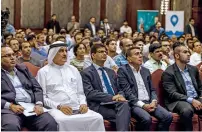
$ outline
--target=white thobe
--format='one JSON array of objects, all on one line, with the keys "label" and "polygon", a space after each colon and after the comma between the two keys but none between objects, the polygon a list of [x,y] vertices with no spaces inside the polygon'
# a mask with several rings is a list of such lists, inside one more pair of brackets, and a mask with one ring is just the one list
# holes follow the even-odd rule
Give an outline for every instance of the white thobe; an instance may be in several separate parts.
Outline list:
[{"label": "white thobe", "polygon": [[86,104],[86,98],[84,94],[82,80],[81,76],[79,72],[74,66],[68,65],[59,66],[54,64],[49,64],[39,70],[37,77],[36,77],[43,90],[44,100],[44,105],[54,109],[52,109],[49,113],[54,117],[59,126],[59,130],[62,131],[105,131],[103,117],[98,113],[95,112],[91,110],[88,110],[88,112],[84,114],[70,115],[66,115],[59,110],[57,108],[58,105],[66,105],[70,106],[73,110],[79,110],[80,105],[82,104]]}]

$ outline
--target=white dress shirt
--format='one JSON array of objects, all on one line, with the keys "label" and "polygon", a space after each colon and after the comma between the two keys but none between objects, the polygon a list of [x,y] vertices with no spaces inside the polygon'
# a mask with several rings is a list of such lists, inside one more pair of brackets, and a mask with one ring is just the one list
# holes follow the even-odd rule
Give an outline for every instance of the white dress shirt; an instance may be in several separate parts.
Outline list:
[{"label": "white dress shirt", "polygon": [[158,69],[162,69],[163,71],[166,70],[167,66],[166,62],[162,61],[159,62],[161,63],[159,63],[152,58],[150,59],[149,60],[145,62],[143,66],[148,69],[149,69],[151,74]]},{"label": "white dress shirt", "polygon": [[96,35],[96,28],[94,24],[90,23],[91,25],[93,37],[94,36]]},{"label": "white dress shirt", "polygon": [[126,26],[122,26],[120,29],[121,34],[122,33],[126,32],[127,33],[132,34],[132,30],[130,26],[124,27]]},{"label": "white dress shirt", "polygon": [[195,52],[190,56],[190,63],[188,64],[195,66],[197,66],[202,60],[201,56],[202,58],[201,54],[199,54]]},{"label": "white dress shirt", "polygon": [[142,107],[145,103],[142,101],[149,101],[150,99],[144,83],[144,82],[140,73],[141,67],[140,68],[138,72],[134,67],[130,65],[131,68],[135,77],[137,86],[138,88],[138,98],[139,100],[136,104],[137,106]]}]

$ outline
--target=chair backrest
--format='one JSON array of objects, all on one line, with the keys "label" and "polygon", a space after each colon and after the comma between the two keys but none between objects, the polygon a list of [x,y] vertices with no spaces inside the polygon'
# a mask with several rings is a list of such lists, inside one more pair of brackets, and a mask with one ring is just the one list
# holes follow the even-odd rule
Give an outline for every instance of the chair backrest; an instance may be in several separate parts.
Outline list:
[{"label": "chair backrest", "polygon": [[28,69],[32,74],[35,78],[37,74],[37,73],[40,68],[41,67],[38,67],[28,62],[23,62],[23,64],[25,64]]},{"label": "chair backrest", "polygon": [[202,71],[200,69],[201,65],[202,67],[202,62],[201,62],[196,66],[199,71],[200,78],[202,82]]},{"label": "chair backrest", "polygon": [[154,89],[155,88],[157,95],[159,104],[162,106],[166,106],[164,104],[164,91],[162,83],[161,78],[163,71],[164,70],[159,69],[157,70],[154,72],[153,72],[151,76],[152,76],[152,81]]}]

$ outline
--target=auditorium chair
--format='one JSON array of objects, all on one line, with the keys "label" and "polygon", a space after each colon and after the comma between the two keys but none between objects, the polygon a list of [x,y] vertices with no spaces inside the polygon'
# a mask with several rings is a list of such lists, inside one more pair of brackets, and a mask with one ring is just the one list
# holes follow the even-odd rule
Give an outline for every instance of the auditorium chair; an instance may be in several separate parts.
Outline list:
[{"label": "auditorium chair", "polygon": [[23,62],[24,65],[25,63],[25,65],[32,74],[35,78],[37,74],[37,73],[40,68],[41,67],[38,67],[28,62]]},{"label": "auditorium chair", "polygon": [[[156,71],[152,73],[152,80],[153,86],[156,90],[157,95],[159,103],[161,106],[165,107],[164,100],[164,92],[162,84],[161,78],[163,71],[164,70],[159,69],[157,70]],[[180,131],[181,126],[180,123],[180,118],[178,114],[176,113],[172,113],[173,119],[173,120],[170,126],[169,130],[172,131]],[[195,131],[199,131],[199,122],[200,118],[199,120],[198,115],[194,114],[193,119],[192,117],[193,129]]]}]

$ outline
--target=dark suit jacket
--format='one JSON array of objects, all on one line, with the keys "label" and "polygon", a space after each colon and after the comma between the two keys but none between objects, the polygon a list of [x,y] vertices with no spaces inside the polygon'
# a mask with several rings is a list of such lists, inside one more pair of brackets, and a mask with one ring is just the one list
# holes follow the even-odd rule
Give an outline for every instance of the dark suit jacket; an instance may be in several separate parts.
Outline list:
[{"label": "dark suit jacket", "polygon": [[[186,25],[185,32],[186,33],[192,34],[192,31],[190,25],[188,25],[190,24]],[[194,25],[195,36],[197,36],[197,30],[195,26]]]},{"label": "dark suit jacket", "polygon": [[[167,68],[164,72],[162,76],[162,81],[165,92],[165,104],[168,109],[168,110],[173,111],[173,110],[178,102],[179,101],[186,101],[188,98],[186,89],[185,84],[185,83],[178,67],[175,63]],[[200,78],[199,73],[197,68],[193,66],[187,64],[187,67],[192,80],[192,82],[197,93],[200,98],[202,95],[202,87]]]},{"label": "dark suit jacket", "polygon": [[[127,100],[129,100],[130,105],[132,106],[136,106],[137,101],[139,101],[138,98],[138,89],[135,77],[131,68],[128,63],[125,65],[121,66],[118,71],[118,81],[120,88],[124,93]],[[150,101],[148,103],[155,99],[157,100],[157,96],[152,84],[150,71],[144,67],[141,67],[140,73],[142,77],[147,91],[150,98]]]},{"label": "dark suit jacket", "polygon": [[[112,99],[113,95],[106,93],[103,92],[103,89],[101,81],[99,75],[97,71],[93,65],[92,63],[92,65],[82,71],[81,74],[83,82],[84,92],[87,98],[87,100],[89,108],[97,112],[98,112],[99,107],[101,102],[109,102],[113,101]],[[110,69],[106,68],[103,69],[107,72],[107,73],[111,83],[113,89],[115,93],[116,94],[117,94],[119,89],[117,83],[117,77],[114,71]],[[122,94],[124,96],[123,92],[119,91],[119,94]]]},{"label": "dark suit jacket", "polygon": [[[17,73],[16,73],[21,82],[24,87],[25,91],[31,96],[31,99],[32,103],[35,103],[39,101],[43,102],[43,92],[41,87],[36,80],[31,74],[28,70],[26,66],[22,64],[18,65],[16,65]],[[11,113],[11,111],[7,109],[4,109],[5,103],[8,102],[16,103],[15,100],[16,96],[16,92],[10,80],[7,76],[5,72],[2,69],[1,71],[1,113]]]},{"label": "dark suit jacket", "polygon": [[54,25],[56,28],[56,33],[59,33],[60,31],[60,25],[58,21],[55,21],[52,20],[48,21],[48,22],[46,26],[47,29],[53,29]]},{"label": "dark suit jacket", "polygon": [[[91,36],[93,36],[93,31],[90,23],[87,23],[85,26],[85,28],[88,28],[91,32]],[[95,27],[96,29],[96,26]],[[97,29],[96,30],[97,32]]]}]

